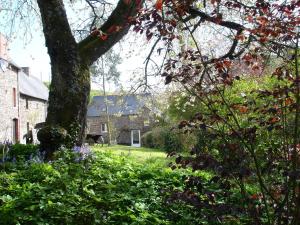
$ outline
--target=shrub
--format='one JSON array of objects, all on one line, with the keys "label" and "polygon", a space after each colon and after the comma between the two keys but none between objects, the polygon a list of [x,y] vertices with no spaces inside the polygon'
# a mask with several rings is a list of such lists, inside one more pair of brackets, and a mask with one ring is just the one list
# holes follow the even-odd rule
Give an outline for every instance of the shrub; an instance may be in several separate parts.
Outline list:
[{"label": "shrub", "polygon": [[86,144],[87,143],[90,145],[94,145],[95,143],[94,139],[93,138],[89,138],[86,140]]},{"label": "shrub", "polygon": [[38,146],[36,145],[31,144],[27,145],[21,144],[14,144],[16,145],[12,145],[10,150],[8,153],[9,159],[12,160],[14,159],[19,160],[29,160],[30,158],[35,156],[38,155]]},{"label": "shrub", "polygon": [[142,145],[146,147],[154,148],[153,141],[153,136],[152,131],[149,131],[147,132],[141,137]]},{"label": "shrub", "polygon": [[178,152],[187,151],[193,147],[196,138],[194,134],[184,133],[186,134],[183,133],[179,130],[175,128],[167,127],[157,127],[153,129],[153,130],[146,133],[142,136],[142,142],[143,146],[151,148],[156,148],[164,150],[167,152],[174,152],[172,151]]},{"label": "shrub", "polygon": [[185,146],[184,146],[182,138],[181,139],[180,134],[176,133],[176,131],[170,130],[165,130],[167,131],[163,133],[164,143],[164,150],[169,153],[170,152],[180,152],[184,150]]},{"label": "shrub", "polygon": [[200,214],[183,205],[180,201],[168,201],[171,197],[169,188],[181,189],[185,186],[182,180],[186,177],[187,171],[173,171],[168,168],[144,164],[137,164],[127,157],[114,156],[109,153],[97,153],[95,160],[75,162],[69,159],[72,151],[62,151],[62,158],[49,163],[38,164],[34,163],[9,171],[0,174],[0,225],[31,224],[31,225],[48,224],[84,225],[89,224],[201,224],[201,218]]},{"label": "shrub", "polygon": [[167,128],[163,127],[155,127],[150,131],[146,133],[142,136],[142,142],[143,146],[151,148],[155,148],[162,149],[164,148],[165,139],[164,141],[164,133],[165,133]]},{"label": "shrub", "polygon": [[153,143],[154,147],[154,148],[163,149],[164,149],[165,142],[164,137],[164,133],[167,132],[168,127],[157,127],[152,130]]}]

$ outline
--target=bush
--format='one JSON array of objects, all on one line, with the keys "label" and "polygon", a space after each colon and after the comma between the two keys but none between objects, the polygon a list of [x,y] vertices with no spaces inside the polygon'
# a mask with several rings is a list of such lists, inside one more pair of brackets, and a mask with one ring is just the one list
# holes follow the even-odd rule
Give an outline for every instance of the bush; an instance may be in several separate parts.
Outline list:
[{"label": "bush", "polygon": [[22,144],[14,144],[16,145],[12,145],[10,150],[8,153],[9,158],[10,160],[14,159],[19,160],[29,160],[30,158],[35,156],[38,155],[38,146],[36,145],[30,144],[26,145]]},{"label": "bush", "polygon": [[158,127],[154,128],[150,131],[146,133],[142,136],[142,142],[143,146],[151,148],[154,148],[163,149],[165,144],[164,137],[164,133],[166,132],[166,128],[164,127]]},{"label": "bush", "polygon": [[164,143],[164,150],[169,153],[172,152],[180,152],[184,150],[185,146],[184,147],[183,141],[179,134],[171,130],[167,131],[163,133]]},{"label": "bush", "polygon": [[89,138],[86,140],[86,144],[87,143],[91,146],[95,144],[95,142],[93,138]]},{"label": "bush", "polygon": [[146,147],[153,148],[154,148],[153,137],[152,131],[148,131],[150,132],[147,132],[141,137],[142,145]]},{"label": "bush", "polygon": [[171,152],[175,151],[176,152],[188,151],[194,145],[195,141],[195,135],[193,134],[185,134],[181,132],[177,129],[169,127],[156,127],[142,136],[142,142],[143,146],[151,148],[156,148],[161,149],[167,152]]},{"label": "bush", "polygon": [[33,225],[44,224],[63,224],[67,225],[104,224],[201,224],[200,214],[185,206],[180,202],[173,201],[169,203],[170,193],[167,187],[182,189],[184,185],[182,181],[186,175],[186,171],[173,171],[168,168],[155,166],[147,164],[137,164],[130,159],[105,153],[98,153],[92,161],[81,161],[76,163],[68,158],[71,151],[64,151],[61,159],[51,162],[51,164],[43,163],[38,164],[34,163],[8,171],[0,173],[0,225],[29,224]]}]

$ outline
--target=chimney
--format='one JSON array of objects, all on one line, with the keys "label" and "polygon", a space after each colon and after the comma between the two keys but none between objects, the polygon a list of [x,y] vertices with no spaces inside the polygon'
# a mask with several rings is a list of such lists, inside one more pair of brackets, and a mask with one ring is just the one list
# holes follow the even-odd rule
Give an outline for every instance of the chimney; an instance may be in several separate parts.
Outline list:
[{"label": "chimney", "polygon": [[0,32],[0,58],[7,60],[8,60],[9,56],[8,55],[8,42],[4,35],[3,36]]},{"label": "chimney", "polygon": [[22,71],[27,75],[29,76],[30,74],[30,68],[28,67],[22,67]]}]

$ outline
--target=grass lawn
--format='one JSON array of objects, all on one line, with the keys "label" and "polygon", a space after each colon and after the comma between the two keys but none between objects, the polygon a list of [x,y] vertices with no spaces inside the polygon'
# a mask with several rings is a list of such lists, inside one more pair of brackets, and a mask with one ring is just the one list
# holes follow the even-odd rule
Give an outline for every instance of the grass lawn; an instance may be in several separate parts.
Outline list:
[{"label": "grass lawn", "polygon": [[167,158],[167,154],[163,151],[161,150],[142,147],[137,148],[137,147],[128,146],[120,145],[114,145],[110,146],[104,145],[102,148],[101,145],[96,145],[92,147],[93,150],[97,152],[109,152],[115,155],[117,155],[130,158],[139,163],[152,163],[164,165],[167,165],[170,160],[170,159]]}]

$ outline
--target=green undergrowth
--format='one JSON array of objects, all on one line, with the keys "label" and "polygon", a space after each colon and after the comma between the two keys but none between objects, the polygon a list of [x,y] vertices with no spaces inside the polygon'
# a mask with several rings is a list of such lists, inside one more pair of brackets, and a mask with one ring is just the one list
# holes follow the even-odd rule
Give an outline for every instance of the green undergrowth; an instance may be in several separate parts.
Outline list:
[{"label": "green undergrowth", "polygon": [[[108,224],[199,224],[201,217],[189,206],[179,201],[175,202],[170,202],[171,190],[183,191],[184,187],[184,181],[191,171],[185,170],[173,170],[161,163],[164,157],[161,152],[156,152],[157,156],[142,158],[138,162],[137,157],[142,151],[134,157],[133,152],[139,152],[132,149],[131,156],[124,154],[116,154],[117,149],[111,149],[107,151],[99,150],[97,146],[94,158],[74,163],[74,158],[69,155],[72,153],[65,153],[57,160],[50,163],[25,163],[16,167],[12,166],[0,172],[0,225],[28,224],[33,225],[38,224],[42,225],[69,224],[77,225]],[[211,176],[206,173],[199,173],[203,180],[207,180]]]}]

